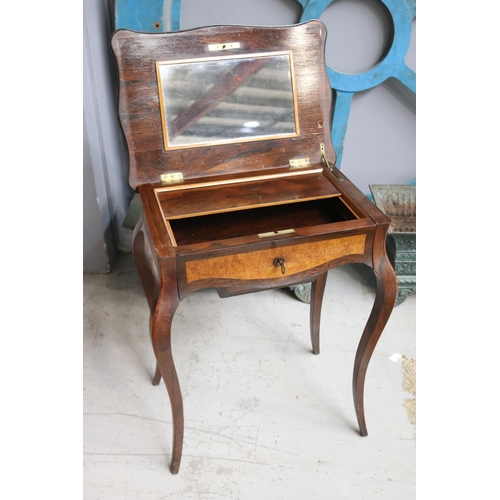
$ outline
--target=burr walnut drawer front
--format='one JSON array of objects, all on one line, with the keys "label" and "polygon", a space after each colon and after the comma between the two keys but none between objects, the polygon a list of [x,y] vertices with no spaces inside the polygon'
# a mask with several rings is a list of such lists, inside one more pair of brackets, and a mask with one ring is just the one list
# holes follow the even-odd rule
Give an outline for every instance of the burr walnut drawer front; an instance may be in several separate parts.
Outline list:
[{"label": "burr walnut drawer front", "polygon": [[358,235],[268,249],[190,261],[186,262],[186,275],[187,283],[203,280],[218,279],[255,280],[278,278],[295,274],[312,269],[344,256],[364,253],[366,234]]}]

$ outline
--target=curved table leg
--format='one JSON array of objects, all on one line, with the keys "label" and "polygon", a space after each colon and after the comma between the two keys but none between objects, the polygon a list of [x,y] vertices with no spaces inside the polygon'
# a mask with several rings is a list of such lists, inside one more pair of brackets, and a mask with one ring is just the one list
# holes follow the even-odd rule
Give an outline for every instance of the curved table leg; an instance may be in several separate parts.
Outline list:
[{"label": "curved table leg", "polygon": [[397,291],[397,279],[391,264],[385,252],[385,236],[386,230],[379,228],[378,239],[378,252],[374,249],[374,270],[376,278],[376,296],[372,310],[359,343],[355,358],[353,377],[353,394],[355,409],[361,436],[368,435],[364,411],[364,386],[366,373],[368,365],[377,343],[394,307]]},{"label": "curved table leg", "polygon": [[182,397],[171,350],[171,326],[173,317],[179,303],[175,270],[175,261],[169,258],[158,261],[145,247],[149,244],[148,233],[148,229],[142,216],[134,232],[133,252],[136,265],[145,293],[151,313],[150,318],[150,333],[157,364],[152,383],[157,386],[163,377],[171,403],[173,420],[173,437],[172,456],[170,468],[172,473],[176,474],[179,469],[182,451],[184,422]]},{"label": "curved table leg", "polygon": [[[171,346],[171,326],[173,317],[176,309],[179,303],[178,298],[174,296],[174,293],[170,293],[168,297],[161,297],[153,318],[151,332],[153,347],[157,361],[157,370],[153,383],[160,380],[160,376],[162,376],[171,402],[173,423],[173,436],[172,455],[170,467],[172,473],[177,474],[179,470],[182,452],[184,427],[183,401],[177,374],[173,360]],[[165,290],[164,295],[169,293]]]},{"label": "curved table leg", "polygon": [[162,376],[157,362],[156,367],[154,377],[153,376],[152,384],[156,386],[160,383]]},{"label": "curved table leg", "polygon": [[325,272],[317,277],[317,279],[312,283],[311,288],[310,313],[310,324],[311,340],[313,353],[317,355],[320,351],[319,334],[322,304],[328,272]]}]

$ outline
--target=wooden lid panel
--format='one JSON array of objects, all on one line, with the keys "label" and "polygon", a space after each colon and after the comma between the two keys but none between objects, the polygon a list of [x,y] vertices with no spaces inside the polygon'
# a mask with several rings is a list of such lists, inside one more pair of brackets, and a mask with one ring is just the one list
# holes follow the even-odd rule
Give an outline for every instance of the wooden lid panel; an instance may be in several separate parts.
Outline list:
[{"label": "wooden lid panel", "polygon": [[[261,173],[267,169],[288,165],[289,159],[309,157],[312,164],[321,162],[319,144],[323,141],[331,163],[336,159],[330,137],[331,89],[328,81],[324,59],[326,27],[318,21],[310,21],[299,25],[272,27],[216,26],[177,32],[151,34],[120,30],[112,36],[112,47],[117,60],[120,84],[119,114],[128,145],[130,164],[129,184],[135,189],[140,184],[160,182],[160,175],[172,172],[182,172],[185,179],[235,174]],[[291,51],[293,55],[293,69],[295,80],[295,91],[300,135],[296,137],[279,138],[229,144],[190,147],[186,149],[165,150],[156,68],[156,62],[213,57],[219,54],[209,51],[208,46],[225,42],[239,42],[239,48],[224,51],[218,55],[245,55],[269,52]]]}]

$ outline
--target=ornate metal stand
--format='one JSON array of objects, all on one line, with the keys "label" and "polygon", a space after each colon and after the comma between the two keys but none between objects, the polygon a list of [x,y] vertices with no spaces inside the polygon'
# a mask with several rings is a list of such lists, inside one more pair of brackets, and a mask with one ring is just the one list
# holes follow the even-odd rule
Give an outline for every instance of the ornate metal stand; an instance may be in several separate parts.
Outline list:
[{"label": "ornate metal stand", "polygon": [[416,186],[400,185],[369,185],[375,203],[392,221],[387,237],[387,253],[396,273],[398,284],[398,290],[396,302],[396,306],[403,302],[409,295],[416,292]]}]

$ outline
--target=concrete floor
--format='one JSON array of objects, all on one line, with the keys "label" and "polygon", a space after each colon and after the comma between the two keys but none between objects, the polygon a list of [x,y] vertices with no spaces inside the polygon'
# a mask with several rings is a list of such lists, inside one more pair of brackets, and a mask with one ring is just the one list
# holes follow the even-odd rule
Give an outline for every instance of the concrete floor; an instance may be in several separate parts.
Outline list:
[{"label": "concrete floor", "polygon": [[171,410],[164,384],[154,388],[151,382],[155,364],[148,331],[149,312],[130,253],[122,253],[111,274],[84,276],[84,500],[232,499],[236,500],[351,499],[415,499],[415,426],[410,422],[404,402],[414,396],[403,389],[403,363],[388,359],[396,353],[415,360],[415,295],[395,308],[369,365],[365,390],[365,409],[369,435],[363,439],[357,432],[351,389],[351,375],[355,349],[374,300],[372,272],[362,266],[346,266],[330,271],[323,304],[320,356],[312,355],[309,336],[309,306],[296,299],[287,288],[222,299],[212,290],[197,292],[182,301],[173,322],[173,351],[184,399],[185,437],[180,473],[174,477],[168,469],[171,447]]}]

